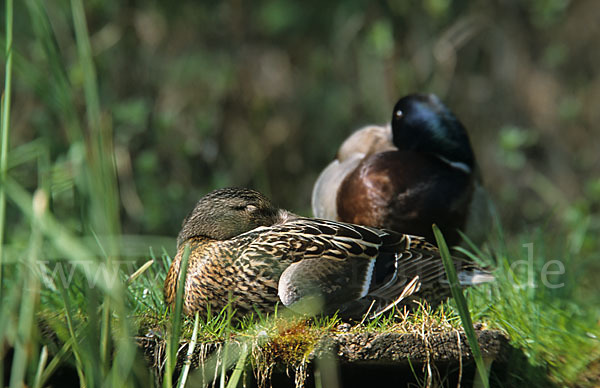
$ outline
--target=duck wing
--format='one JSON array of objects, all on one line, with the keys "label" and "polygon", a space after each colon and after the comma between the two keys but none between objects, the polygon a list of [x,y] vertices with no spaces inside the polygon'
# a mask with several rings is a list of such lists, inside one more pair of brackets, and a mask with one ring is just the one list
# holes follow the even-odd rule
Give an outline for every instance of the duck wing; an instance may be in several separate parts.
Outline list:
[{"label": "duck wing", "polygon": [[278,282],[278,295],[283,304],[293,310],[333,312],[359,300],[363,302],[373,300],[392,301],[400,296],[407,297],[418,291],[422,283],[443,275],[443,266],[435,248],[418,237],[362,226],[320,219],[298,218],[285,223],[255,230],[255,238],[242,254],[250,262],[261,263],[266,257],[276,258],[285,265]]}]

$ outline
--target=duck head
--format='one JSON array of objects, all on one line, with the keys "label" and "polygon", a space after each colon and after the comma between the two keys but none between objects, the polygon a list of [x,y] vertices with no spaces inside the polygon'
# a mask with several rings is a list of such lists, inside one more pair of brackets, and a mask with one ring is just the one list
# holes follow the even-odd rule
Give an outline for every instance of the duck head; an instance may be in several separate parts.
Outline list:
[{"label": "duck head", "polygon": [[475,159],[466,130],[462,124],[457,118],[435,95],[412,94],[399,99],[394,108],[391,123],[394,145],[400,150],[408,150],[433,154],[454,167],[470,172],[475,168]]},{"label": "duck head", "polygon": [[199,200],[194,208],[184,221],[180,232],[177,238],[178,247],[187,240],[194,237],[205,237],[218,240],[225,240],[246,232],[261,226],[271,226],[280,220],[281,216],[279,209],[275,207],[267,197],[256,191],[243,188],[226,188],[216,190],[206,195]]}]

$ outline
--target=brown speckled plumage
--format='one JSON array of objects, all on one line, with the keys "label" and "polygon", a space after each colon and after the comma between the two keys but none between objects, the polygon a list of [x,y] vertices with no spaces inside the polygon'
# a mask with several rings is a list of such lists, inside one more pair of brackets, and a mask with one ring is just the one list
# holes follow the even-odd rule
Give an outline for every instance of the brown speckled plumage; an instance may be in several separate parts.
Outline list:
[{"label": "brown speckled plumage", "polygon": [[[258,265],[254,265],[239,256],[239,244],[250,241],[251,235],[246,238],[238,238],[227,241],[212,240],[200,237],[196,237],[187,241],[190,245],[190,250],[183,309],[185,314],[191,314],[197,310],[202,314],[206,314],[209,303],[213,312],[219,312],[227,303],[231,299],[235,308],[245,312],[252,311],[252,304],[260,305],[274,305],[278,302],[277,289],[277,280],[281,273],[283,266],[283,261],[275,260],[262,260]],[[165,284],[165,297],[168,304],[173,304],[176,293],[176,280],[179,275],[179,268],[185,246],[181,246],[168,273]]]},{"label": "brown speckled plumage", "polygon": [[315,297],[319,298],[320,310],[327,313],[339,310],[348,315],[364,313],[372,301],[376,301],[375,310],[380,309],[403,293],[407,296],[426,296],[434,303],[449,294],[444,282],[444,270],[436,248],[418,237],[361,226],[326,220],[303,218],[274,207],[262,194],[246,189],[222,189],[211,193],[201,199],[185,221],[178,239],[178,251],[165,280],[165,300],[170,306],[174,303],[181,259],[187,243],[190,248],[189,263],[185,286],[184,313],[189,315],[197,311],[204,315],[208,309],[217,313],[229,303],[239,316],[253,311],[272,312],[278,303],[295,310],[299,302]]}]

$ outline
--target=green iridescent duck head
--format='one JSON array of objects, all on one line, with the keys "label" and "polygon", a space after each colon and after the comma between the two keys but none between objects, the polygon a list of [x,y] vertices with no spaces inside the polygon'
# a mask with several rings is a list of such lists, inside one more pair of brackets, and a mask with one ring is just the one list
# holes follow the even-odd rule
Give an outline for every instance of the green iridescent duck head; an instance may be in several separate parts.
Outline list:
[{"label": "green iridescent duck head", "polygon": [[454,114],[442,103],[438,97],[432,94],[411,94],[400,99],[395,105],[391,122],[394,143],[399,150],[409,150],[434,154],[455,166],[461,165],[470,172],[475,167],[475,158],[466,129]]},{"label": "green iridescent duck head", "polygon": [[177,238],[177,245],[179,246],[190,238],[197,237],[205,237],[218,240],[226,240],[261,226],[269,226],[275,224],[280,219],[280,212],[267,197],[256,191],[243,188],[225,188],[213,191],[200,199],[192,211],[183,222],[182,228]]}]

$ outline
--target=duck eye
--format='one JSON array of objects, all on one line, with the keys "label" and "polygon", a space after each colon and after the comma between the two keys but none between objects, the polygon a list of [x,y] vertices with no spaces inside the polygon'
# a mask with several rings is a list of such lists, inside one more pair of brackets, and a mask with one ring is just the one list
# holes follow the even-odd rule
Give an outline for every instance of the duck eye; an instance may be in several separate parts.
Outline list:
[{"label": "duck eye", "polygon": [[397,110],[394,115],[396,116],[394,117],[398,119],[402,117],[403,117],[403,113],[402,110]]},{"label": "duck eye", "polygon": [[245,206],[245,210],[250,211],[248,212],[253,212],[257,210],[257,206],[250,204]]}]

